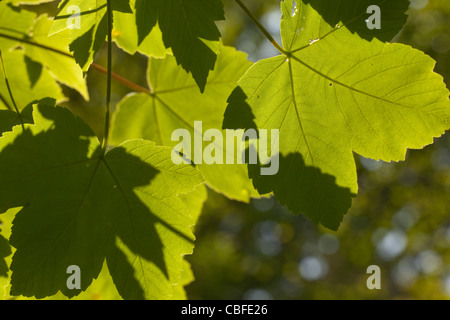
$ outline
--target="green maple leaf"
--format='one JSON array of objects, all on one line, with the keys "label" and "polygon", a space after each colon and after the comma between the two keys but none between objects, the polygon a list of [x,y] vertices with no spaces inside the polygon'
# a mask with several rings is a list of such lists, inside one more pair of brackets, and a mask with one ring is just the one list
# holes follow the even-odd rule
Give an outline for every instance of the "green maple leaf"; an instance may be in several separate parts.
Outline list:
[{"label": "green maple leaf", "polygon": [[41,298],[53,295],[59,291],[70,297],[78,295],[81,290],[69,290],[66,285],[68,265],[78,265],[82,271],[81,291],[86,290],[94,279],[98,277],[105,259],[112,278],[123,299],[164,299],[179,293],[179,288],[174,288],[180,281],[184,267],[183,256],[192,252],[194,237],[190,228],[195,221],[186,207],[186,201],[195,201],[184,196],[200,186],[203,180],[199,172],[189,165],[174,165],[171,160],[171,149],[164,147],[157,147],[154,143],[141,140],[128,141],[103,155],[99,142],[88,126],[65,109],[40,104],[33,109],[34,124],[15,127],[0,138],[0,175],[2,179],[0,186],[0,213],[12,208],[23,207],[14,218],[10,243],[15,249],[11,265],[11,294]]},{"label": "green maple leaf", "polygon": [[[70,29],[70,49],[73,53],[75,59],[85,73],[88,70],[96,55],[104,43],[107,36],[107,0],[67,0],[60,3],[58,13],[54,19],[54,23],[50,32],[50,35],[66,30]],[[111,2],[111,10],[127,13],[131,13],[131,9],[129,6],[129,0],[115,0]],[[76,25],[76,20],[72,20],[77,11],[72,11],[72,8],[79,8],[79,26]]]},{"label": "green maple leaf", "polygon": [[[113,280],[108,269],[107,263],[105,262],[99,276],[94,280],[88,289],[72,299],[83,300],[117,300],[122,298],[118,292]],[[8,271],[14,249],[9,245],[8,238],[10,239],[12,223],[15,215],[20,208],[15,208],[1,216],[0,225],[0,257],[4,257],[0,262],[0,270]],[[180,199],[185,203],[190,214],[196,223],[202,210],[203,204],[207,197],[207,192],[205,186],[199,186],[193,191],[187,194],[181,194]],[[173,285],[173,294],[169,299],[182,300],[187,299],[186,293],[184,287],[195,279],[190,267],[189,263],[184,260],[181,269],[181,276],[177,284]],[[21,296],[11,296],[9,292],[11,288],[10,280],[11,276],[10,270],[7,275],[0,273],[0,288],[5,290],[5,292],[0,291],[0,299],[5,300],[16,299],[25,300],[34,299]],[[68,298],[61,293],[46,298],[52,300],[64,300]]]},{"label": "green maple leaf", "polygon": [[32,27],[33,22],[36,16],[36,14],[32,12],[21,9],[16,9],[9,6],[5,3],[3,1],[0,5],[0,49],[4,51],[13,47],[19,44],[19,42],[7,37],[22,38],[27,38]]},{"label": "green maple leaf", "polygon": [[7,131],[11,130],[14,126],[20,124],[20,120],[19,116],[15,112],[8,110],[0,110],[0,135]]},{"label": "green maple leaf", "polygon": [[[309,46],[310,40],[321,39],[336,31],[344,25],[346,29],[362,38],[367,40],[378,39],[382,41],[389,41],[400,32],[407,19],[406,11],[409,9],[409,0],[359,0],[355,1],[349,0],[333,1],[333,2],[322,0],[304,0],[299,2],[299,6],[294,2],[287,2],[282,5],[283,17],[281,24],[282,28],[281,32],[283,40],[283,44],[287,50],[297,50],[305,46]],[[367,25],[366,20],[371,15],[367,13],[368,8],[373,5],[379,6],[381,12],[380,19],[381,29],[370,29]]]},{"label": "green maple leaf", "polygon": [[[119,47],[130,54],[133,54],[139,52],[149,57],[155,57],[164,58],[166,54],[171,52],[171,49],[166,49],[162,36],[162,32],[157,24],[145,35],[139,35],[138,30],[136,10],[136,0],[130,0],[130,6],[133,14],[124,13],[118,11],[114,12],[114,25],[113,36],[114,40]],[[142,25],[149,25],[148,20],[146,24],[142,21]]]},{"label": "green maple leaf", "polygon": [[[111,2],[114,18],[118,19],[114,23],[114,39],[125,50],[132,53],[138,51],[148,55],[164,57],[168,47],[172,51],[178,62],[183,68],[192,74],[201,91],[204,90],[209,72],[214,68],[219,46],[220,33],[214,22],[224,19],[223,5],[221,0],[117,0]],[[61,3],[50,34],[56,33],[69,28],[72,17],[70,10],[71,6],[78,6],[80,10],[80,28],[71,28],[71,39],[70,48],[83,71],[87,71],[95,56],[103,44],[107,35],[106,0],[68,0]]]},{"label": "green maple leaf", "polygon": [[[41,69],[45,69],[45,72],[53,77],[56,89],[56,81],[61,83],[76,90],[88,101],[89,98],[86,82],[83,76],[81,69],[70,55],[68,47],[70,33],[68,29],[55,35],[48,37],[49,31],[52,25],[53,20],[48,18],[46,14],[37,17],[35,13],[21,9],[11,7],[2,2],[0,5],[0,49],[5,52],[16,48],[25,54],[25,58],[21,64],[25,64],[29,79],[36,81],[41,75]],[[31,98],[41,98],[45,95],[33,96],[32,94]],[[52,96],[53,92],[47,92],[46,96]],[[24,67],[15,67],[10,69],[18,68],[20,71]],[[30,87],[34,86],[34,82],[30,82]],[[55,91],[57,97],[62,95]],[[27,98],[25,102],[33,101]],[[29,66],[35,65],[34,69]],[[8,72],[15,72],[14,69]],[[60,54],[65,52],[67,55]],[[27,77],[24,73],[23,78]]]},{"label": "green maple leaf", "polygon": [[[14,50],[21,45],[21,39],[28,40],[37,14],[21,9],[11,7],[4,3],[0,3],[0,47],[11,89],[16,101],[17,106],[21,111],[32,101],[42,99],[48,97],[52,97],[61,102],[65,99],[59,86],[47,68],[33,60],[20,49]],[[12,111],[13,105],[5,83],[5,76],[2,68],[0,68],[0,109],[8,108]]]},{"label": "green maple leaf", "polygon": [[[255,187],[262,193],[273,191],[276,198],[296,213],[303,213],[315,222],[336,230],[358,190],[356,170],[353,152],[372,159],[387,161],[404,161],[407,148],[419,149],[433,142],[433,138],[441,136],[450,126],[450,109],[449,94],[440,75],[433,73],[435,62],[423,53],[406,45],[381,42],[378,38],[386,40],[402,27],[405,1],[378,1],[374,2],[391,14],[391,21],[386,29],[368,31],[365,23],[368,1],[341,1],[331,4],[327,1],[299,1],[285,0],[281,5],[282,12],[281,31],[284,55],[260,61],[250,68],[239,81],[239,86],[232,94],[225,118],[224,127],[255,126],[261,129],[279,129],[280,172],[273,176],[260,176],[253,166],[250,171]],[[247,114],[247,120],[243,121],[242,114]]]},{"label": "green maple leaf", "polygon": [[221,0],[136,0],[135,4],[136,10],[136,19],[138,42],[138,46],[145,40],[157,23],[162,32],[162,36],[165,46],[171,49],[177,61],[186,71],[191,72],[201,91],[203,91],[208,77],[209,71],[213,70],[219,48],[220,33],[215,22],[224,19],[223,5]]},{"label": "green maple leaf", "polygon": [[[59,82],[78,91],[85,100],[89,100],[89,95],[86,80],[80,67],[71,56],[62,55],[61,52],[69,54],[69,45],[70,33],[68,29],[48,37],[48,35],[54,20],[45,14],[38,17],[35,22],[29,38],[32,42],[47,46],[45,49],[41,47],[24,43],[22,45],[27,56],[34,61],[38,62],[48,69],[51,75]],[[48,47],[49,48],[59,51],[57,52],[47,49]]]},{"label": "green maple leaf", "polygon": [[[31,102],[40,100],[51,97],[58,102],[62,102],[66,99],[63,94],[61,88],[50,73],[48,69],[32,60],[21,50],[16,50],[12,51],[2,51],[2,55],[6,70],[8,81],[15,101],[20,112],[27,107]],[[8,109],[13,110],[13,103],[11,99],[6,85],[5,76],[2,68],[0,68],[0,109]]]},{"label": "green maple leaf", "polygon": [[[147,139],[155,142],[160,145],[175,147],[179,142],[171,140],[172,134],[176,129],[185,129],[189,131],[193,140],[195,134],[201,135],[205,132],[195,131],[194,121],[202,121],[204,131],[209,129],[220,128],[226,105],[227,98],[240,78],[251,64],[246,58],[245,54],[229,47],[223,47],[220,53],[214,70],[210,75],[203,94],[200,93],[192,76],[178,66],[174,57],[169,55],[164,59],[150,58],[148,68],[148,82],[154,93],[134,93],[127,96],[118,104],[117,111],[113,116],[112,127],[111,144],[118,144],[129,139]],[[222,164],[197,164],[209,186],[233,199],[244,201],[249,201],[251,196],[258,196],[249,179],[246,164],[227,164]],[[203,142],[202,151],[208,146],[217,142]],[[223,155],[228,151],[222,145]],[[222,132],[225,138],[226,133]]]}]

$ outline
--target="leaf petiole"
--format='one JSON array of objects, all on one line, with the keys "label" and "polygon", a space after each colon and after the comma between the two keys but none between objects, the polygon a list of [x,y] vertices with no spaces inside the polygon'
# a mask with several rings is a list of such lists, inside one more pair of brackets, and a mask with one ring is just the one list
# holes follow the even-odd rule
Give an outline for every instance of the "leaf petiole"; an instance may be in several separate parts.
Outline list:
[{"label": "leaf petiole", "polygon": [[108,146],[109,138],[111,111],[111,98],[112,76],[112,19],[113,19],[112,15],[112,11],[111,0],[107,0],[107,17],[108,31],[107,38],[108,36],[107,70],[107,86],[106,101],[105,124],[105,130],[103,140],[103,145],[102,145],[104,153],[105,153]]},{"label": "leaf petiole", "polygon": [[9,95],[15,110],[18,116],[21,123],[23,129],[25,129],[24,124],[25,124],[23,120],[22,116],[18,108],[13,95],[12,92],[8,79],[4,62],[1,50],[0,51],[0,58],[1,62],[5,81]]},{"label": "leaf petiole", "polygon": [[283,48],[273,37],[269,32],[259,21],[253,14],[245,5],[241,0],[235,0],[236,2],[244,11],[255,24],[262,32],[264,35],[272,44],[279,52],[289,57],[290,53],[283,49]]}]

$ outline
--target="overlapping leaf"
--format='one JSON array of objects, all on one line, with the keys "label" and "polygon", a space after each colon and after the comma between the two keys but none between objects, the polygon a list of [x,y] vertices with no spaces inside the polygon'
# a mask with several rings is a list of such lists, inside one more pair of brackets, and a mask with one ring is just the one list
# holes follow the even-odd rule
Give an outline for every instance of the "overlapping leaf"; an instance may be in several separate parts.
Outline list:
[{"label": "overlapping leaf", "polygon": [[34,125],[17,126],[0,138],[0,177],[0,212],[17,207],[23,207],[14,219],[10,244],[16,249],[12,262],[11,295],[46,297],[60,291],[69,296],[78,295],[80,291],[71,291],[66,286],[68,265],[78,265],[82,271],[82,291],[99,275],[105,259],[114,282],[123,298],[144,299],[168,298],[174,294],[173,285],[178,283],[184,266],[182,256],[192,252],[194,238],[190,228],[194,221],[180,195],[190,193],[203,182],[201,175],[192,166],[172,164],[170,148],[156,147],[154,143],[140,140],[129,141],[110,151],[104,157],[97,140],[90,129],[66,109],[42,105],[34,108]]},{"label": "overlapping leaf", "polygon": [[[219,0],[137,0],[133,1],[125,0],[111,1],[112,8],[118,21],[114,25],[115,30],[114,35],[118,44],[129,52],[139,51],[151,55],[164,55],[167,47],[171,49],[178,62],[186,70],[191,72],[201,91],[204,90],[209,72],[214,67],[219,46],[220,33],[214,21],[224,20],[223,3]],[[61,2],[59,12],[56,17],[51,33],[71,28],[71,41],[70,48],[83,71],[87,71],[95,56],[104,42],[107,34],[106,0],[99,1],[91,0],[69,0]],[[80,22],[79,29],[74,22],[74,15],[78,13],[72,10],[76,5],[80,12],[78,16]],[[156,48],[150,47],[149,43],[156,44]],[[161,41],[161,36],[164,43],[164,46]],[[119,13],[129,14],[128,16]],[[134,8],[130,8],[130,3]]]},{"label": "overlapping leaf", "polygon": [[363,31],[367,1],[341,1],[331,4],[327,1],[298,1],[286,0],[281,3],[282,14],[281,32],[285,55],[259,61],[242,77],[229,105],[224,124],[228,127],[243,124],[242,115],[247,114],[247,127],[256,124],[257,128],[280,129],[280,171],[277,176],[260,177],[257,170],[250,169],[256,188],[261,192],[273,191],[277,199],[296,213],[303,213],[316,222],[336,230],[351,204],[351,196],[357,193],[357,176],[352,152],[374,159],[388,161],[404,160],[407,148],[421,148],[433,142],[433,138],[442,135],[450,126],[450,110],[449,93],[444,84],[442,77],[433,72],[435,62],[423,53],[405,45],[385,43],[377,39],[389,37],[403,24],[403,1],[377,1],[380,6],[396,6],[400,9],[391,17],[399,21],[391,22],[388,31],[374,29],[370,38],[368,29]]},{"label": "overlapping leaf", "polygon": [[[203,94],[200,93],[192,76],[177,66],[176,61],[172,56],[168,56],[164,59],[150,59],[148,70],[148,82],[154,93],[133,93],[122,100],[118,106],[118,110],[113,119],[112,134],[112,143],[117,144],[130,139],[142,138],[154,141],[158,144],[173,147],[180,142],[170,140],[175,129],[185,129],[189,131],[194,143],[194,135],[202,136],[207,129],[220,129],[227,98],[235,86],[237,81],[251,64],[246,58],[244,54],[225,46],[219,55],[215,68],[209,77]],[[258,195],[252,186],[245,165],[229,164],[220,164],[206,164],[197,162],[199,169],[211,187],[233,199],[248,201],[250,197]],[[225,143],[220,147],[220,140],[211,142],[204,142],[201,151],[210,145],[217,145],[226,156]],[[202,121],[202,132],[194,130],[194,121]],[[227,134],[222,132],[223,138]]]},{"label": "overlapping leaf", "polygon": [[15,10],[3,2],[0,5],[0,49],[4,50],[11,48],[19,43],[19,42],[13,38],[27,38],[31,29],[34,20],[36,16],[36,14],[32,12],[24,10],[19,9]]},{"label": "overlapping leaf", "polygon": [[[148,56],[149,57],[155,57],[164,58],[166,54],[170,50],[165,47],[162,37],[162,33],[158,25],[153,26],[149,32],[138,34],[138,30],[136,10],[136,0],[130,0],[130,6],[133,14],[124,13],[118,11],[114,12],[114,24],[113,37],[118,46],[128,53],[133,54],[139,52]],[[145,24],[145,15],[141,24],[145,25],[149,25],[153,22]]]},{"label": "overlapping leaf", "polygon": [[213,70],[216,61],[216,57],[219,47],[220,32],[215,24],[216,21],[224,19],[223,5],[221,0],[136,0],[136,19],[138,40],[138,44],[141,44],[157,23],[161,29],[164,43],[167,48],[171,48],[177,61],[186,71],[191,72],[201,91],[204,90],[210,70]]},{"label": "overlapping leaf", "polygon": [[11,130],[14,126],[20,124],[20,120],[19,116],[15,112],[8,110],[0,110],[0,135],[7,131]]},{"label": "overlapping leaf", "polygon": [[[33,61],[22,51],[18,50],[12,51],[2,51],[2,54],[6,70],[7,76],[13,96],[19,110],[23,110],[30,102],[39,100],[51,97],[60,102],[65,100],[63,93],[61,88],[52,76],[49,71],[40,64]],[[0,109],[8,109],[13,110],[14,105],[11,99],[6,85],[4,72],[0,67]]]},{"label": "overlapping leaf", "polygon": [[[406,11],[409,9],[409,0],[359,0],[355,1],[349,0],[334,1],[332,2],[324,0],[305,0],[297,2],[286,2],[281,7],[284,18],[281,22],[281,32],[284,46],[286,50],[297,50],[305,46],[309,46],[310,40],[322,39],[336,31],[342,26],[352,33],[366,40],[378,39],[382,41],[391,41],[394,36],[400,32],[407,19]],[[380,29],[370,29],[367,24],[366,20],[371,15],[366,12],[373,4],[380,8]],[[292,19],[287,19],[290,15]]]},{"label": "overlapping leaf", "polygon": [[[52,76],[61,83],[76,90],[82,95],[85,100],[89,100],[89,96],[86,82],[82,70],[72,57],[61,53],[70,54],[68,43],[70,38],[70,32],[68,30],[49,36],[48,35],[54,21],[45,14],[38,17],[33,27],[31,41],[38,44],[46,46],[48,48],[43,48],[39,46],[27,44],[27,43],[22,44],[26,55],[35,61],[40,63],[47,68]],[[57,52],[47,49],[49,48],[59,51]]]},{"label": "overlapping leaf", "polygon": [[[61,2],[58,13],[54,19],[54,23],[50,33],[51,35],[66,30],[70,29],[70,48],[77,62],[85,73],[88,70],[96,55],[104,43],[107,36],[107,0],[68,0]],[[113,11],[117,11],[131,13],[128,0],[115,0],[111,2],[111,7]]]},{"label": "overlapping leaf", "polygon": [[[4,52],[16,48],[22,48],[27,60],[22,62],[22,64],[27,64],[28,77],[37,81],[43,69],[53,77],[55,82],[57,81],[76,90],[88,101],[89,97],[86,82],[83,76],[81,69],[70,55],[69,46],[70,32],[68,30],[49,37],[48,34],[52,24],[52,20],[45,14],[37,17],[35,13],[25,10],[17,8],[12,8],[4,3],[0,3],[0,49]],[[44,92],[38,97],[52,96],[53,92]],[[32,64],[37,65],[34,69],[38,68],[38,73],[28,66]],[[23,78],[27,78],[27,74],[22,74]],[[35,84],[31,82],[31,87]],[[34,99],[26,101],[29,102]],[[35,98],[35,96],[29,96]]]},{"label": "overlapping leaf", "polygon": [[[106,263],[105,264],[97,279],[94,280],[87,290],[83,292],[74,299],[89,300],[118,300],[122,298],[117,291],[108,270]],[[8,272],[7,276],[3,278],[0,275],[0,300],[33,300],[36,299],[32,297],[16,296],[10,296],[11,285],[10,281],[11,275],[9,268],[12,260],[12,256],[15,250],[10,246],[8,241],[6,241],[5,253],[9,253],[4,261],[4,262],[7,267]],[[11,235],[12,223],[17,212],[20,211],[20,208],[15,208],[8,211],[0,217],[1,226],[0,233],[0,238],[9,239]],[[45,299],[54,300],[67,300],[68,298],[61,293],[56,294]]]},{"label": "overlapping leaf", "polygon": [[[0,262],[0,271],[8,271],[7,276],[0,272],[0,299],[5,300],[12,299],[27,300],[35,298],[20,296],[10,296],[11,284],[10,285],[11,272],[9,268],[14,250],[6,239],[9,239],[11,235],[12,222],[20,208],[13,208],[0,217],[0,258],[4,258]],[[105,262],[99,276],[94,280],[87,290],[72,299],[89,300],[117,300],[122,298],[118,292],[113,280],[108,269],[107,263]],[[200,186],[190,193],[180,195],[180,199],[185,203],[187,208],[195,223],[197,220],[202,210],[203,204],[207,196],[206,187]],[[173,294],[168,299],[182,300],[187,298],[184,286],[195,280],[189,263],[184,260],[181,267],[181,276],[178,281],[178,283],[173,285]],[[68,298],[61,293],[46,298],[52,300],[64,300]],[[122,296],[128,296],[125,292]]]}]

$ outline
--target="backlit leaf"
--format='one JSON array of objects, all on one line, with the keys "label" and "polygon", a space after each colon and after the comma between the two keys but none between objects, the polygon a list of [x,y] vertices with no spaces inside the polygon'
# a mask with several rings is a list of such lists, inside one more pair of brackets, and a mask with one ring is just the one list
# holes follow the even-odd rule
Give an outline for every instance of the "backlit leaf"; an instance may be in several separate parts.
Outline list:
[{"label": "backlit leaf", "polygon": [[214,22],[224,19],[223,5],[221,0],[136,0],[136,18],[138,41],[139,45],[152,30],[157,22],[162,33],[164,43],[167,48],[171,48],[178,64],[180,64],[186,71],[191,72],[202,93],[206,84],[209,72],[214,68],[219,47],[220,32]]},{"label": "backlit leaf", "polygon": [[[405,45],[380,42],[375,36],[369,41],[359,36],[360,27],[352,28],[366,19],[365,11],[357,11],[365,6],[366,1],[352,1],[354,8],[351,16],[346,9],[350,5],[350,1],[341,1],[337,4],[325,6],[325,1],[298,1],[293,11],[293,0],[286,0],[281,3],[282,13],[281,34],[286,54],[257,62],[240,80],[238,91],[242,92],[240,101],[230,101],[225,123],[243,123],[242,114],[250,115],[247,126],[254,122],[258,128],[279,129],[280,147],[280,173],[275,176],[259,176],[259,170],[250,170],[256,188],[261,192],[273,191],[276,198],[296,213],[303,213],[314,221],[336,230],[351,204],[351,196],[356,194],[358,189],[356,171],[353,152],[372,159],[388,161],[404,160],[407,149],[419,149],[433,142],[433,138],[441,136],[450,126],[450,109],[449,94],[440,75],[433,73],[435,62],[423,53]],[[331,25],[322,16],[336,16]],[[341,18],[339,28],[333,24]]]},{"label": "backlit leaf", "polygon": [[[168,56],[164,59],[149,59],[148,78],[149,86],[155,92],[151,94],[141,93],[134,93],[127,96],[119,103],[118,110],[113,119],[112,136],[112,144],[118,144],[129,139],[149,139],[161,145],[173,147],[180,142],[171,141],[173,130],[184,129],[189,130],[193,143],[195,134],[201,135],[208,129],[220,129],[227,98],[235,86],[236,82],[251,64],[246,58],[244,54],[225,46],[218,56],[218,60],[214,70],[209,77],[203,94],[200,93],[192,76],[177,66],[174,57]],[[233,199],[247,201],[253,196],[259,196],[249,181],[246,165],[226,164],[225,158],[222,164],[216,164],[212,165],[197,163],[209,186]],[[202,121],[204,132],[194,131],[194,121]],[[227,151],[224,144],[220,149],[225,157]],[[212,143],[204,142],[201,151]],[[222,132],[224,138],[226,133]]]},{"label": "backlit leaf", "polygon": [[10,244],[16,249],[12,263],[11,295],[33,296],[41,298],[53,295],[60,291],[69,296],[79,295],[80,290],[69,290],[66,285],[68,265],[78,265],[82,271],[81,291],[85,291],[101,271],[105,258],[113,280],[122,296],[129,299],[163,299],[173,295],[173,285],[179,283],[183,266],[182,256],[192,252],[194,238],[190,227],[195,223],[180,196],[197,188],[203,181],[197,170],[188,165],[174,165],[170,159],[170,148],[156,147],[154,143],[140,140],[129,141],[111,150],[104,156],[96,138],[88,127],[66,109],[40,105],[34,109],[34,125],[18,126],[0,138],[0,177],[0,212],[17,207],[23,207],[14,219]]}]

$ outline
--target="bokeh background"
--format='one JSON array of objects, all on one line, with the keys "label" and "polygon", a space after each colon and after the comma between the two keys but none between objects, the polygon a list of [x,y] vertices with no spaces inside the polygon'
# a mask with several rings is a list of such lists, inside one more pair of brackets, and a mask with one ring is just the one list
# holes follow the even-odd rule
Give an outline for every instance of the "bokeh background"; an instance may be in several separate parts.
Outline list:
[{"label": "bokeh background", "polygon": [[[252,200],[249,204],[235,202],[211,191],[196,229],[197,242],[194,254],[186,259],[191,263],[196,280],[186,288],[189,299],[450,299],[450,134],[446,134],[424,150],[408,152],[407,161],[400,163],[382,163],[354,156],[357,162],[360,191],[337,233],[317,226],[302,216],[295,216],[273,199]],[[394,40],[424,51],[437,61],[435,70],[443,76],[450,88],[450,0],[411,0],[408,23]],[[255,61],[278,54],[273,47],[233,0],[224,0],[226,19],[220,26],[225,44],[234,46],[247,53],[250,60]],[[106,83],[105,75],[89,70],[88,77],[91,99],[87,103],[75,92],[64,89],[72,101],[65,105],[79,115],[101,136],[102,132]],[[138,54],[131,57],[115,47],[113,70],[144,87],[146,58]],[[279,40],[280,0],[245,0],[246,4],[275,38]],[[372,264],[381,267],[381,290],[368,290],[366,268]],[[117,102],[130,90],[117,83],[113,83],[113,101]],[[107,65],[104,50],[96,60],[99,65]],[[35,9],[47,11],[56,10],[55,3]]]}]

